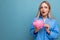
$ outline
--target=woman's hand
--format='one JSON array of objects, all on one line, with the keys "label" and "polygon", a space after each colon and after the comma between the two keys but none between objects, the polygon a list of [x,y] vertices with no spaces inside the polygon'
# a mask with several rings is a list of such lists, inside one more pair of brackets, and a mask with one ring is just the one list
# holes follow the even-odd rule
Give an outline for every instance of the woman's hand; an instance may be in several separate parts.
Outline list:
[{"label": "woman's hand", "polygon": [[44,24],[45,28],[46,26],[46,30],[50,35],[49,26],[48,24]]},{"label": "woman's hand", "polygon": [[35,28],[34,31],[35,33],[39,31],[41,29]]}]

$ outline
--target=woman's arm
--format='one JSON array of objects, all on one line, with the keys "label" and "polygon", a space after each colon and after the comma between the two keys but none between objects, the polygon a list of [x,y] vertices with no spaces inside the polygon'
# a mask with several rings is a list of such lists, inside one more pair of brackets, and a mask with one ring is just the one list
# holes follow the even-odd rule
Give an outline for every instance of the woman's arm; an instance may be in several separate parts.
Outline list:
[{"label": "woman's arm", "polygon": [[37,35],[38,31],[39,30],[35,29],[33,25],[32,25],[30,29],[30,31],[31,35],[35,37]]},{"label": "woman's arm", "polygon": [[47,33],[49,38],[57,38],[58,36],[59,30],[58,29],[57,22],[55,20],[54,23],[53,29],[49,30],[50,32],[50,34]]},{"label": "woman's arm", "polygon": [[[30,34],[35,37],[37,35],[38,31],[38,29],[37,31],[35,27],[34,29],[33,22],[31,25],[30,32]],[[34,21],[35,19],[34,17],[34,20],[32,22]]]}]

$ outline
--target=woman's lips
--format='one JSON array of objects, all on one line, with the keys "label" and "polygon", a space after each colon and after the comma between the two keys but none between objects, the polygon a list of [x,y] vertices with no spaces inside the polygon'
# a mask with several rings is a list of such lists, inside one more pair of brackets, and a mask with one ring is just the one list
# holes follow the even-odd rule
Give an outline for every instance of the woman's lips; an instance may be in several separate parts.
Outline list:
[{"label": "woman's lips", "polygon": [[41,12],[44,14],[46,12]]}]

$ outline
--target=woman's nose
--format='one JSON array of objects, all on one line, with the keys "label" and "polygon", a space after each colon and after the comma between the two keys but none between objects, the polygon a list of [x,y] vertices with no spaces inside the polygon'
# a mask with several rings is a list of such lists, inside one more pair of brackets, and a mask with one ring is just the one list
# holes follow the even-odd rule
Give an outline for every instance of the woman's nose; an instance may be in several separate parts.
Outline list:
[{"label": "woman's nose", "polygon": [[42,11],[46,10],[44,9],[46,8],[42,8]]}]

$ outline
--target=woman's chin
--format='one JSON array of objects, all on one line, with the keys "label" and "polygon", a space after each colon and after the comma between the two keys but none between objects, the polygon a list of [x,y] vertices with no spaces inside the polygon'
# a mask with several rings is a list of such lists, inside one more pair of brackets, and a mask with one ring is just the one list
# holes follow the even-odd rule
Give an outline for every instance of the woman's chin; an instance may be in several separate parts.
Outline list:
[{"label": "woman's chin", "polygon": [[43,17],[48,16],[44,14],[43,16],[42,14]]}]

